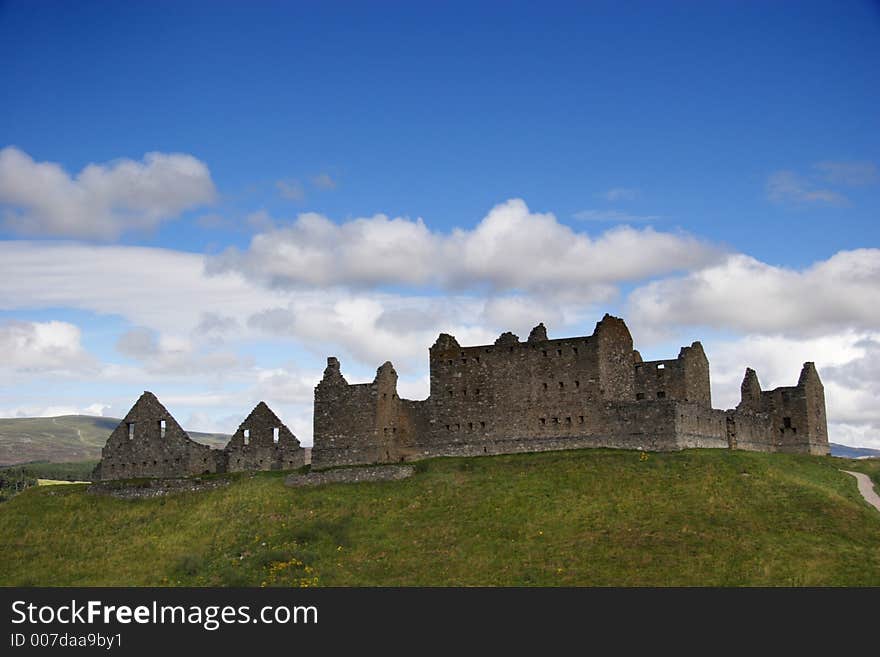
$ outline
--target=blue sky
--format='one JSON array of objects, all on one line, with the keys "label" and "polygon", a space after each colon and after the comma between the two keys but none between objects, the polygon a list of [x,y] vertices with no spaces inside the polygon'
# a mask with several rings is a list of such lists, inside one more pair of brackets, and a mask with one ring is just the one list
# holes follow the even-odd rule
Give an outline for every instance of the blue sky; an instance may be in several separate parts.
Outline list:
[{"label": "blue sky", "polygon": [[880,355],[880,261],[877,218],[880,207],[880,6],[870,2],[317,3],[55,2],[0,2],[0,250],[0,345],[19,354],[2,374],[0,415],[42,414],[62,408],[120,414],[148,384],[190,428],[232,430],[262,396],[308,441],[311,388],[327,354],[336,353],[352,379],[366,380],[384,359],[393,358],[406,393],[425,394],[426,348],[441,329],[478,341],[546,319],[551,335],[587,333],[606,310],[625,316],[643,353],[665,357],[698,337],[708,348],[717,405],[733,404],[743,368],[752,364],[766,385],[793,384],[802,360],[815,360],[828,390],[832,440],[880,445],[876,355]]}]

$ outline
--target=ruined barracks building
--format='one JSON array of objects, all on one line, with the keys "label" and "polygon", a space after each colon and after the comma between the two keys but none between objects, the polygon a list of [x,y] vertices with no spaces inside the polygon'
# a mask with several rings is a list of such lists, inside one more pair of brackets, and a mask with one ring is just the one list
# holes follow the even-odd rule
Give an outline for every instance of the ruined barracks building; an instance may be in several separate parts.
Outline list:
[{"label": "ruined barracks building", "polygon": [[597,447],[655,450],[673,450],[696,447],[828,454],[824,390],[813,362],[804,364],[797,386],[762,391],[755,372],[748,368],[742,386],[742,400],[735,410],[712,409],[708,361],[699,341],[682,348],[676,360],[643,361],[623,320],[606,314],[590,336],[548,340],[544,324],[537,325],[524,343],[511,333],[504,333],[491,345],[462,347],[452,335],[441,334],[430,350],[430,396],[424,401],[401,400],[396,391],[397,375],[390,361],[380,367],[372,383],[348,384],[336,358],[328,358],[327,370],[315,390],[313,467],[411,460],[440,455],[471,455]]},{"label": "ruined barracks building", "polygon": [[102,480],[148,477],[174,477],[192,475],[255,470],[282,470],[298,468],[304,464],[304,451],[299,441],[264,402],[260,402],[242,423],[223,450],[215,449],[192,440],[153,393],[146,391],[139,399],[111,434],[102,450],[102,458],[93,474],[93,480]]},{"label": "ruined barracks building", "polygon": [[[313,468],[343,465],[398,462],[443,455],[473,455],[599,447],[651,450],[673,450],[696,447],[828,454],[824,389],[813,363],[804,363],[797,385],[762,392],[755,371],[747,368],[741,389],[741,401],[734,410],[712,409],[708,361],[699,341],[681,349],[676,360],[643,361],[623,320],[606,314],[590,336],[548,339],[543,323],[534,328],[524,343],[513,333],[504,333],[491,345],[462,347],[452,335],[441,334],[430,350],[430,396],[424,401],[402,400],[397,393],[397,375],[390,361],[380,367],[372,383],[348,384],[335,357],[330,357],[322,379],[315,388]],[[176,476],[205,473],[296,468],[304,463],[304,452],[296,438],[262,401],[245,420],[222,451],[193,442],[151,392],[145,392],[107,441],[96,475],[103,479]]]}]

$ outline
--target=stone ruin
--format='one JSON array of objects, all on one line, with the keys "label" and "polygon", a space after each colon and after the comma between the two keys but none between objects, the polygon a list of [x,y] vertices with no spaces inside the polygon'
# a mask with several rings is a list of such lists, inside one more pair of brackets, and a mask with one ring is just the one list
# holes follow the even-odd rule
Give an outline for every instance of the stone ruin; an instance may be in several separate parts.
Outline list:
[{"label": "stone ruin", "polygon": [[262,400],[241,424],[236,432],[231,438],[225,449],[227,457],[227,470],[231,472],[254,470],[288,470],[298,468],[304,464],[304,451],[300,446],[299,441]]},{"label": "stone ruin", "polygon": [[[430,396],[420,402],[399,398],[396,372],[390,361],[379,367],[372,383],[349,384],[336,358],[331,356],[314,396],[314,443],[311,459],[313,469],[345,465],[406,462],[436,456],[495,454],[600,447],[646,450],[675,450],[689,448],[721,448],[818,454],[829,454],[824,389],[813,362],[804,363],[797,385],[762,391],[755,371],[747,368],[741,388],[741,400],[735,409],[721,410],[712,408],[708,360],[699,341],[683,347],[675,359],[643,361],[623,320],[606,314],[591,335],[550,340],[543,324],[534,327],[525,343],[508,331],[490,345],[461,346],[452,335],[441,333],[429,351]],[[289,470],[304,465],[304,451],[297,439],[264,402],[259,403],[234,434],[223,451],[193,442],[152,393],[145,392],[108,439],[95,474],[97,479],[180,476],[253,470]]]},{"label": "stone ruin", "polygon": [[742,388],[742,401],[735,409],[721,410],[712,408],[708,361],[700,341],[681,348],[676,359],[643,361],[623,320],[606,314],[591,335],[550,340],[543,324],[536,325],[525,342],[506,331],[491,345],[461,346],[453,336],[441,333],[429,351],[430,397],[420,401],[404,400],[397,395],[397,375],[390,361],[380,367],[372,383],[348,384],[336,358],[329,357],[322,381],[315,387],[313,468],[356,464],[401,462],[436,456],[493,454],[598,447],[650,450],[675,450],[687,448],[736,448],[750,450],[828,454],[824,389],[813,362],[804,364],[797,386],[762,391],[754,371],[748,368]]},{"label": "stone ruin", "polygon": [[215,449],[192,440],[152,392],[146,391],[139,399],[111,434],[102,451],[102,457],[92,476],[93,481],[135,478],[165,478],[195,475],[256,470],[290,470],[304,465],[304,451],[298,440],[262,400],[241,424],[224,449]]}]

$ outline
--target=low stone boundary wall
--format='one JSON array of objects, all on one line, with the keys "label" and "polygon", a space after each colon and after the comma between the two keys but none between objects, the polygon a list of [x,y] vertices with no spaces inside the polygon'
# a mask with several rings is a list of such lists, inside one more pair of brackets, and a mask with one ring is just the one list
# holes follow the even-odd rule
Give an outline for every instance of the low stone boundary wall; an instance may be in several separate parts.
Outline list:
[{"label": "low stone boundary wall", "polygon": [[92,494],[105,495],[122,499],[136,499],[151,498],[186,492],[195,492],[214,489],[226,486],[230,483],[230,479],[222,478],[204,480],[197,477],[192,478],[153,479],[129,482],[121,482],[116,480],[98,482],[94,483],[87,488],[87,493]]},{"label": "low stone boundary wall", "polygon": [[372,481],[388,481],[405,479],[413,475],[415,471],[412,465],[393,465],[371,466],[357,467],[289,475],[285,480],[285,485],[292,487],[311,486],[316,486],[333,483],[354,483]]}]

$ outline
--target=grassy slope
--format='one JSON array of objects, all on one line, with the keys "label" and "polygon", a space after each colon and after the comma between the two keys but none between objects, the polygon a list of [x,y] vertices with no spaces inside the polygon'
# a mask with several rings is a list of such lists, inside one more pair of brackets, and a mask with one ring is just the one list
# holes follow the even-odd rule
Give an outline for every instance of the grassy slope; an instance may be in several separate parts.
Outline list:
[{"label": "grassy slope", "polygon": [[157,499],[128,501],[86,495],[84,485],[32,488],[0,507],[0,583],[26,585],[298,585],[880,585],[880,513],[867,506],[857,492],[855,479],[838,471],[839,466],[871,472],[877,480],[880,464],[829,458],[705,450],[650,455],[644,462],[635,451],[588,450],[466,459],[438,459],[420,464],[417,476],[405,481],[295,489],[284,488],[280,472],[237,476],[229,488]]},{"label": "grassy slope", "polygon": [[[33,461],[46,461],[57,462],[97,460],[109,435],[119,423],[119,419],[78,415],[44,418],[0,418],[0,464],[15,464]],[[225,435],[190,432],[190,436],[195,440],[216,447],[224,447],[229,438]]]},{"label": "grassy slope", "polygon": [[86,461],[54,463],[44,462],[34,462],[17,465],[0,467],[0,477],[18,474],[22,476],[43,479],[51,479],[71,481],[88,481],[97,461]]}]

